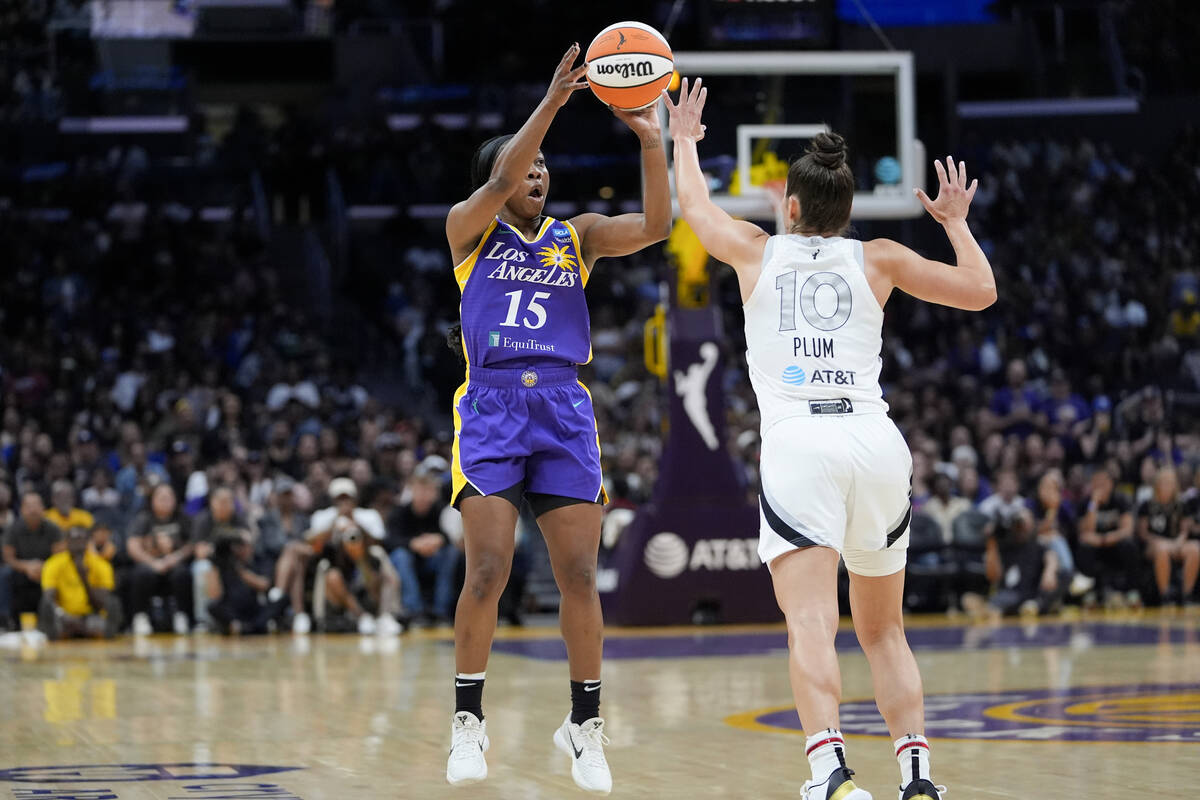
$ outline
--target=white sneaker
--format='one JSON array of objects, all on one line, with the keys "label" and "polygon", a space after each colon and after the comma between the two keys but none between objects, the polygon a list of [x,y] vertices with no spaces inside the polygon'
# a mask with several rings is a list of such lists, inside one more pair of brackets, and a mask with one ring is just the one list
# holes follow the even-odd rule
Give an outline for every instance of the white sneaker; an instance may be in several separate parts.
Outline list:
[{"label": "white sneaker", "polygon": [[311,632],[312,625],[310,616],[304,612],[300,612],[293,617],[292,631],[294,634],[305,635]]},{"label": "white sneaker", "polygon": [[572,759],[572,776],[577,786],[585,791],[606,795],[612,791],[612,776],[604,754],[603,746],[610,742],[603,732],[604,720],[598,717],[590,719],[579,725],[572,723],[569,715],[554,735],[554,742],[557,748]]},{"label": "white sneaker", "polygon": [[398,621],[390,614],[383,614],[376,618],[377,633],[381,636],[392,637],[397,636],[402,633],[404,629]]},{"label": "white sneaker", "polygon": [[820,783],[815,783],[811,780],[805,783],[802,789],[802,800],[850,800],[873,800],[872,795],[867,791],[857,787],[851,779],[853,771],[843,767],[836,770],[824,781]]},{"label": "white sneaker", "polygon": [[376,622],[374,618],[368,614],[363,613],[358,619],[357,626],[359,634],[364,635],[374,635],[377,629]]},{"label": "white sneaker", "polygon": [[173,631],[178,635],[188,635],[191,631],[191,627],[186,614],[180,611],[176,611],[173,616]]},{"label": "white sneaker", "polygon": [[153,627],[148,615],[144,611],[134,615],[131,625],[132,633],[136,636],[147,636],[153,634]]},{"label": "white sneaker", "polygon": [[1078,572],[1074,574],[1069,587],[1069,594],[1073,597],[1083,597],[1095,587],[1095,579]]},{"label": "white sneaker", "polygon": [[451,785],[459,785],[475,783],[487,778],[487,765],[483,754],[490,748],[490,742],[486,734],[486,720],[482,721],[469,712],[459,711],[453,715],[451,734],[451,745],[447,765],[446,778]]}]

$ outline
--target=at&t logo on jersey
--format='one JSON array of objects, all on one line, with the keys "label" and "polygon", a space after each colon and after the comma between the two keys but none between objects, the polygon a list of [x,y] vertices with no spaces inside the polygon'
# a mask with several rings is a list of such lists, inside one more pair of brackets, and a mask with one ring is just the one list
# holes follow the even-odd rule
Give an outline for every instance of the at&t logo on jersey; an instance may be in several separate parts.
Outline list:
[{"label": "at&t logo on jersey", "polygon": [[795,386],[800,386],[806,383],[807,377],[805,371],[797,366],[793,365],[789,365],[782,373],[782,381],[787,384]]}]

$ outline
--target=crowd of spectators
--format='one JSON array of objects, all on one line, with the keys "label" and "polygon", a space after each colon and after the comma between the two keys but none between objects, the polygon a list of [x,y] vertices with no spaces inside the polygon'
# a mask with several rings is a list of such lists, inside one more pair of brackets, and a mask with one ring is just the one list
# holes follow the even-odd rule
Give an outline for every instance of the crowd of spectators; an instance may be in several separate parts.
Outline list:
[{"label": "crowd of spectators", "polygon": [[[161,161],[135,143],[78,158],[33,190],[17,147],[0,156],[8,202],[0,207],[6,266],[0,278],[0,523],[5,531],[0,583],[0,626],[40,612],[44,628],[56,634],[208,628],[248,631],[320,625],[389,633],[414,617],[438,624],[451,617],[461,562],[456,513],[446,507],[451,444],[447,404],[462,369],[443,342],[458,309],[439,220],[402,216],[381,230],[353,230],[341,294],[401,373],[401,398],[382,400],[362,350],[296,298],[296,265],[281,261],[238,205],[227,221],[204,221],[162,190]],[[1047,612],[1066,602],[1121,604],[1193,602],[1200,561],[1200,246],[1200,135],[1189,129],[1163,154],[1126,153],[1088,139],[968,140],[960,149],[982,182],[970,219],[996,269],[1000,301],[982,314],[967,314],[895,297],[888,304],[883,372],[887,401],[913,452],[914,531],[933,532],[914,547],[914,564],[949,568],[947,605]],[[429,121],[400,136],[341,117],[321,124],[289,112],[274,130],[246,111],[221,143],[210,139],[199,116],[185,145],[189,157],[226,181],[260,167],[277,192],[320,194],[329,167],[365,202],[394,200],[398,193],[442,202],[464,185],[473,128],[449,134]],[[627,509],[653,495],[667,404],[663,385],[642,364],[643,325],[659,300],[667,254],[656,248],[604,264],[589,288],[595,358],[584,375],[593,392],[610,497]],[[727,313],[725,394],[728,445],[751,501],[757,484],[758,418],[742,360],[740,307],[731,275],[714,263],[714,298]],[[8,2],[0,6],[0,107],[9,131],[47,112],[24,87],[35,80],[38,42]],[[932,255],[948,255],[933,226],[914,223],[912,243]],[[492,99],[501,108],[528,110],[530,88]],[[587,171],[563,170],[563,199]],[[635,152],[626,163],[604,162],[636,179]],[[617,182],[613,210],[635,190]],[[66,207],[62,216],[26,213],[46,205]]]}]

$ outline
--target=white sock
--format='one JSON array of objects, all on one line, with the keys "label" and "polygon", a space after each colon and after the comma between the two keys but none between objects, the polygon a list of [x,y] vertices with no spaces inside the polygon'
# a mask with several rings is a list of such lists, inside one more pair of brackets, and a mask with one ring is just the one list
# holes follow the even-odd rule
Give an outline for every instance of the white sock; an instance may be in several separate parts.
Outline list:
[{"label": "white sock", "polygon": [[930,750],[928,740],[922,735],[908,734],[895,741],[896,753],[901,773],[901,788],[907,787],[913,780],[920,778],[930,781]]},{"label": "white sock", "polygon": [[839,730],[831,729],[825,729],[806,738],[806,754],[810,763],[814,783],[820,784],[826,781],[835,770],[845,766],[845,744],[843,736]]}]

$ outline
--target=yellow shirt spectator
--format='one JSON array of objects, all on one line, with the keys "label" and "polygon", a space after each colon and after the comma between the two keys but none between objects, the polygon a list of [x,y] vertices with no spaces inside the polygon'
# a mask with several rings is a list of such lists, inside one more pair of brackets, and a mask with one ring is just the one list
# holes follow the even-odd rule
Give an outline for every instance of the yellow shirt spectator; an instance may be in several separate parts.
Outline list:
[{"label": "yellow shirt spectator", "polygon": [[[42,573],[42,590],[56,590],[56,601],[68,615],[81,616],[97,613],[92,607],[78,571],[69,552],[64,551],[55,554],[45,561]],[[112,590],[115,584],[112,566],[104,559],[89,549],[84,555],[84,562],[88,575],[88,581],[91,588]]]},{"label": "yellow shirt spectator", "polygon": [[74,527],[80,527],[86,530],[90,531],[94,524],[94,518],[91,513],[81,508],[72,508],[69,514],[64,516],[57,508],[52,507],[44,513],[44,517],[52,522],[65,532]]}]

